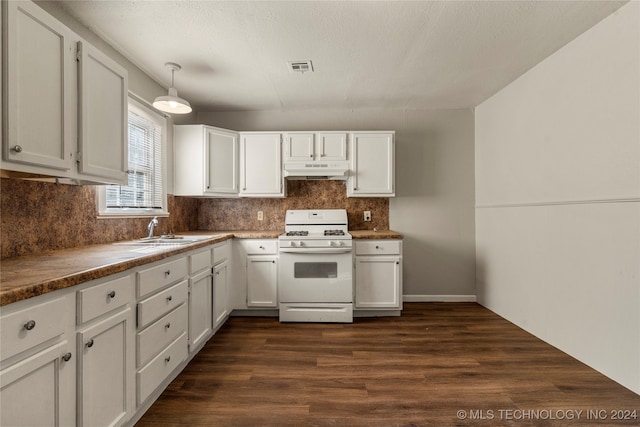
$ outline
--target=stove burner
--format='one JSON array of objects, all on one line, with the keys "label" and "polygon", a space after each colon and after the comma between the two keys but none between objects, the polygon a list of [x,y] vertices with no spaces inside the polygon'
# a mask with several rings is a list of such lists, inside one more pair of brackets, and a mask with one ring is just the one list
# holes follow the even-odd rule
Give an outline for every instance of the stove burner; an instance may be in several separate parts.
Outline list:
[{"label": "stove burner", "polygon": [[309,231],[288,231],[287,233],[286,231],[286,236],[308,236]]},{"label": "stove burner", "polygon": [[325,230],[324,233],[325,236],[344,236],[345,234],[346,233],[342,230],[335,229],[337,230]]}]

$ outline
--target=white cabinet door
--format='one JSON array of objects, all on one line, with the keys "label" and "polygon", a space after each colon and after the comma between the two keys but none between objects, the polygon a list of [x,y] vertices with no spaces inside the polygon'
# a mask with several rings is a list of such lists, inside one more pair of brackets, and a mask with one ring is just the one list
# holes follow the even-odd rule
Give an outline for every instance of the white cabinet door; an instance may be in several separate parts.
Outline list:
[{"label": "white cabinet door", "polygon": [[351,171],[347,187],[347,197],[368,197],[377,196],[388,197],[395,196],[394,181],[395,148],[394,143],[394,132],[363,132],[359,133],[351,133],[350,144]]},{"label": "white cabinet door", "polygon": [[396,256],[372,256],[368,257],[358,256],[354,259],[356,264],[355,271],[355,308],[390,308],[401,309],[401,258]]},{"label": "white cabinet door", "polygon": [[213,298],[213,315],[214,329],[216,329],[224,323],[229,314],[228,291],[228,278],[227,274],[228,270],[228,264],[225,262],[215,266],[213,280],[214,293]]},{"label": "white cabinet door", "polygon": [[273,197],[284,197],[284,186],[282,170],[281,133],[250,133],[241,135],[241,165],[240,169],[241,177],[241,183],[240,196]]},{"label": "white cabinet door", "polygon": [[277,290],[277,256],[247,256],[247,307],[277,307],[278,303]]},{"label": "white cabinet door", "polygon": [[72,351],[72,345],[65,340],[54,345],[5,369],[0,372],[0,426],[70,426],[75,425],[75,355]]},{"label": "white cabinet door", "polygon": [[103,426],[120,424],[127,419],[133,409],[132,400],[132,382],[134,377],[133,362],[133,327],[134,317],[131,308],[126,309],[106,318],[98,323],[77,333],[77,342],[79,359],[78,368],[78,388],[77,392],[78,400],[78,426]]},{"label": "white cabinet door", "polygon": [[117,184],[127,184],[128,154],[128,106],[127,99],[128,85],[127,72],[124,68],[90,45],[84,42],[78,42],[78,67],[79,109],[78,128],[79,172],[84,175],[100,177],[101,181]]},{"label": "white cabinet door", "polygon": [[286,134],[284,137],[285,150],[284,148],[285,156],[285,160],[290,161],[309,161],[314,159],[314,133],[304,133],[292,132]]},{"label": "white cabinet door", "polygon": [[322,133],[318,133],[316,141],[316,157],[320,160],[334,161],[337,160],[347,160],[347,134],[343,132],[324,132]]},{"label": "white cabinet door", "polygon": [[206,160],[205,169],[205,185],[204,192],[206,195],[219,196],[232,196],[238,194],[238,166],[239,160],[238,137],[237,133],[209,127],[205,127],[205,156]]},{"label": "white cabinet door", "polygon": [[189,295],[189,342],[190,350],[192,351],[199,347],[208,336],[212,329],[213,301],[212,288],[213,282],[210,268],[193,276],[189,281],[190,290]]},{"label": "white cabinet door", "polygon": [[3,12],[6,16],[6,83],[4,87],[7,100],[3,125],[7,132],[3,147],[3,160],[20,163],[56,170],[62,175],[71,170],[74,160],[72,152],[75,146],[74,116],[77,110],[74,97],[75,73],[71,66],[75,48],[72,40],[73,34],[69,29],[31,2],[2,2]]}]

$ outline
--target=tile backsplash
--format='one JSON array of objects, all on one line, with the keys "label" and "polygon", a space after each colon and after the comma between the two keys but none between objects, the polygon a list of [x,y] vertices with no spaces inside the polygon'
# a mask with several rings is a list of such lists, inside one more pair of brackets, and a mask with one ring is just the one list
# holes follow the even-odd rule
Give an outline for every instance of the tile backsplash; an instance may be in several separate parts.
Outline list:
[{"label": "tile backsplash", "polygon": [[[1,221],[0,236],[1,250],[0,259],[73,247],[139,238],[145,235],[149,218],[117,219],[97,219],[96,186],[78,186],[5,178],[0,180],[0,211]],[[389,228],[389,198],[347,198],[344,181],[289,181],[287,198],[275,198],[200,199],[168,195],[169,218],[161,218],[156,233],[200,230],[283,230],[285,211],[289,209],[328,209],[343,208],[347,210],[350,230],[363,230],[377,228],[381,230]],[[363,222],[363,210],[372,211],[372,222]],[[265,220],[257,221],[257,211],[263,211]]]}]

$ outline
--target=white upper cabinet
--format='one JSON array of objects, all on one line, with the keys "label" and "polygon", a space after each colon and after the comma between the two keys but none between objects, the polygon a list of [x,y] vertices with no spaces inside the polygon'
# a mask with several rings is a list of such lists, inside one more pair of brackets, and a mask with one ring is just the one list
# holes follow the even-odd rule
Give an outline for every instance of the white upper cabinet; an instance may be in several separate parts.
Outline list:
[{"label": "white upper cabinet", "polygon": [[107,183],[127,183],[127,71],[89,45],[76,34],[31,1],[2,2],[5,51],[3,61],[5,77],[2,90],[4,99],[2,163],[1,168],[6,170]]},{"label": "white upper cabinet", "polygon": [[395,196],[395,172],[395,153],[394,132],[355,132],[350,134],[350,151],[351,169],[347,187],[347,197],[390,197]]},{"label": "white upper cabinet", "polygon": [[282,161],[281,132],[267,132],[265,133],[240,133],[240,196],[271,197],[284,197],[284,185],[282,169]]},{"label": "white upper cabinet", "polygon": [[74,87],[76,79],[76,71],[73,67],[74,35],[69,29],[31,2],[2,2],[6,42],[5,83],[3,94],[7,99],[3,125],[6,133],[3,137],[3,159],[20,164],[38,166],[61,172],[70,171],[73,165],[73,149],[75,145],[73,116],[76,112]]},{"label": "white upper cabinet", "polygon": [[238,193],[238,179],[239,153],[238,132],[202,125],[175,125],[174,130],[174,165],[175,169],[174,194],[186,196],[237,197]]},{"label": "white upper cabinet", "polygon": [[127,98],[128,86],[127,70],[90,45],[82,41],[78,43],[79,120],[78,124],[79,168],[80,173],[108,179],[113,182],[127,183],[126,171],[128,167],[127,118],[128,108]]},{"label": "white upper cabinet", "polygon": [[310,132],[290,132],[285,134],[285,147],[284,151],[285,161],[324,161],[347,160],[347,134],[344,132],[320,132],[316,133]]}]

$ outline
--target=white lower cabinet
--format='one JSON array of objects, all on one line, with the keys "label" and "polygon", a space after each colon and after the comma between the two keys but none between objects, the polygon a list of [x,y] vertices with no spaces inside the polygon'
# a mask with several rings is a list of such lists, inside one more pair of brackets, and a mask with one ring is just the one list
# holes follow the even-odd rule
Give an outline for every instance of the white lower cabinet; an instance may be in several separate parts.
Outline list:
[{"label": "white lower cabinet", "polygon": [[277,255],[267,256],[255,256],[251,255],[247,257],[247,307],[261,307],[276,308],[278,305],[277,288]]},{"label": "white lower cabinet", "polygon": [[68,293],[64,296],[49,295],[3,307],[0,316],[1,347],[0,376],[0,426],[60,426],[75,425],[76,355],[71,337],[74,329],[74,293]]},{"label": "white lower cabinet", "polygon": [[132,335],[129,331],[134,320],[133,311],[129,306],[77,333],[78,359],[78,425],[89,426],[105,426],[120,425],[127,420],[133,409],[130,399],[130,386],[133,370],[131,353],[135,347],[131,341]]},{"label": "white lower cabinet", "polygon": [[222,325],[229,315],[228,292],[228,266],[227,262],[222,262],[214,267],[213,284],[213,327],[215,331]]},{"label": "white lower cabinet", "polygon": [[212,330],[213,304],[213,280],[211,272],[211,266],[208,269],[197,274],[190,278],[189,305],[189,343],[190,351],[194,351],[197,348],[207,339]]},{"label": "white lower cabinet", "polygon": [[368,240],[368,241],[355,241],[355,310],[380,309],[385,310],[389,309],[402,310],[402,242],[398,240]]}]

